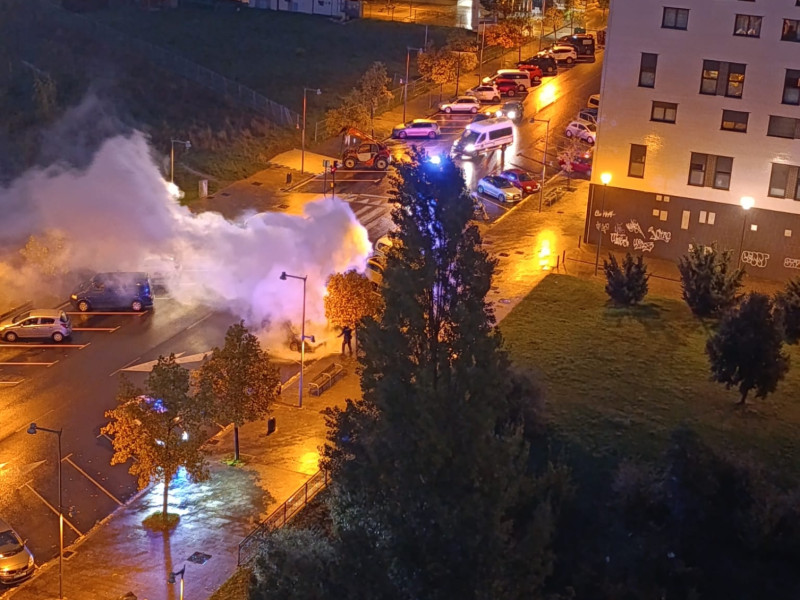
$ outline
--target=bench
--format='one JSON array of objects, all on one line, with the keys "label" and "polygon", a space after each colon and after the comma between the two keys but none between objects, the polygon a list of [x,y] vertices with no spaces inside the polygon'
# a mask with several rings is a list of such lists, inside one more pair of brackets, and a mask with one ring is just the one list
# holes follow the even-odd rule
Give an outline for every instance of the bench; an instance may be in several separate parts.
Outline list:
[{"label": "bench", "polygon": [[333,363],[315,376],[309,384],[309,392],[314,395],[319,396],[324,391],[332,386],[345,372],[341,364]]},{"label": "bench", "polygon": [[557,187],[548,189],[544,194],[544,203],[546,206],[550,206],[554,204],[561,199],[565,192],[565,188],[561,187]]}]

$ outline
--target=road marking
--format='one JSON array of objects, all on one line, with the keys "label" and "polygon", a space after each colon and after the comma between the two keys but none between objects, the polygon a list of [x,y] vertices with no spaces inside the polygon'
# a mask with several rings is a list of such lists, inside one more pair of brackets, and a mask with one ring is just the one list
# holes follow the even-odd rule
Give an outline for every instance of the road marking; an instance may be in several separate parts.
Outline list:
[{"label": "road marking", "polygon": [[44,366],[49,367],[59,362],[58,360],[51,362],[0,362],[0,366]]},{"label": "road marking", "polygon": [[62,459],[67,462],[73,466],[77,470],[98,487],[102,491],[109,497],[119,505],[121,506],[124,504],[107,490],[99,483],[86,472],[70,459],[72,452]]},{"label": "road marking", "polygon": [[203,317],[192,324],[186,328],[188,330],[193,328],[197,325],[209,318],[212,314],[213,313],[209,313]]},{"label": "road marking", "polygon": [[[175,353],[175,362],[178,364],[185,364],[189,363],[202,362],[212,351],[210,350],[205,352],[186,356],[184,356],[185,352]],[[158,360],[154,360],[132,365],[130,364],[120,369],[121,371],[138,372],[150,372],[158,362]]]},{"label": "road marking", "polygon": [[[48,415],[53,412],[54,409],[51,409],[41,415],[36,419],[31,422],[35,422],[34,423],[39,421]],[[16,431],[16,433],[19,433],[23,431],[28,429],[29,425],[23,425],[21,428]]]},{"label": "road marking", "polygon": [[141,358],[141,356],[138,357],[132,360],[121,368],[116,370],[109,375],[109,377],[112,377],[124,369],[133,364]]},{"label": "road marking", "polygon": [[[55,508],[43,497],[37,492],[33,488],[30,484],[30,481],[23,485],[34,493],[43,503],[53,511],[56,516],[59,516],[59,511]],[[80,537],[84,536],[64,515],[63,517],[64,522]]]},{"label": "road marking", "polygon": [[106,328],[104,327],[77,327],[73,328],[73,331],[88,331],[109,332],[114,332],[120,328],[120,326],[111,328],[111,327]]},{"label": "road marking", "polygon": [[81,349],[89,345],[89,343],[83,344],[19,344],[15,343],[11,344],[3,343],[5,344],[0,345],[0,348],[29,348],[33,349],[46,348],[77,348]]},{"label": "road marking", "polygon": [[22,379],[18,381],[0,381],[0,386],[8,386],[12,387],[17,385],[23,382],[25,380],[23,379]]},{"label": "road marking", "polygon": [[119,315],[140,317],[144,315],[147,311],[134,312],[132,311],[110,312],[94,311],[81,312],[79,311],[69,311],[65,314],[72,315],[83,315],[87,316],[106,315]]}]

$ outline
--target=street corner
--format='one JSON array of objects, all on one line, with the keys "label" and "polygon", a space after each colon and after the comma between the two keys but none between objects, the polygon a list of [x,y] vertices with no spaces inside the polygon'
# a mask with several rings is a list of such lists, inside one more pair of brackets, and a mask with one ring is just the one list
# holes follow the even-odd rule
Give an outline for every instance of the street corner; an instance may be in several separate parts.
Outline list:
[{"label": "street corner", "polygon": [[320,175],[325,171],[324,160],[331,164],[340,157],[329,156],[301,149],[293,149],[277,155],[270,160],[271,164],[293,171],[293,178],[297,180],[310,176]]}]

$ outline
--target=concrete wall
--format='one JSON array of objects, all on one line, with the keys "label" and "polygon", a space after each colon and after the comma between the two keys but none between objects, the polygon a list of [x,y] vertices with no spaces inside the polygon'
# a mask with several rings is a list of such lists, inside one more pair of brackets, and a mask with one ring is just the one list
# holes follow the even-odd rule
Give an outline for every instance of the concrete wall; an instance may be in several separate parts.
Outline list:
[{"label": "concrete wall", "polygon": [[345,0],[249,0],[250,7],[291,12],[298,12],[328,16],[337,17],[343,16],[345,8]]}]

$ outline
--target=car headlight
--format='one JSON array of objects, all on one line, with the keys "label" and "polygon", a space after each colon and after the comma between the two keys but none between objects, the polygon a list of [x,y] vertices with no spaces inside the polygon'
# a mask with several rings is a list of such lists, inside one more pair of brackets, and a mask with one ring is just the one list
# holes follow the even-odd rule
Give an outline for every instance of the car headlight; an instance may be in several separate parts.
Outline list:
[{"label": "car headlight", "polygon": [[501,117],[503,116],[503,112],[502,110],[498,110],[495,112],[495,116],[497,117]]},{"label": "car headlight", "polygon": [[29,554],[28,565],[26,566],[30,567],[34,565],[34,558],[33,556]]},{"label": "car headlight", "polygon": [[466,145],[465,150],[467,152],[473,152],[475,149],[475,145],[471,143]]},{"label": "car headlight", "polygon": [[512,110],[508,112],[507,116],[508,118],[513,119],[517,116],[515,111]]},{"label": "car headlight", "polygon": [[73,294],[69,297],[73,300],[77,300],[77,295],[75,294]]}]

